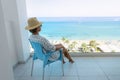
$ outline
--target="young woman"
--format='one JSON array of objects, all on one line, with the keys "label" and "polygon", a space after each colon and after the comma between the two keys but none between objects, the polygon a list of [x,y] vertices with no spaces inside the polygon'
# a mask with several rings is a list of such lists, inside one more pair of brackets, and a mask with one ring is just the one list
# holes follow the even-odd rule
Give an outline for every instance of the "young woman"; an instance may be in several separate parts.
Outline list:
[{"label": "young woman", "polygon": [[[25,27],[25,29],[30,31],[32,34],[29,39],[33,41],[36,41],[42,44],[43,46],[43,50],[44,52],[49,51],[56,51],[51,55],[52,56],[48,59],[53,61],[59,58],[60,54],[58,51],[58,50],[62,48],[63,49],[63,53],[65,57],[70,61],[68,62],[74,63],[73,59],[72,59],[67,50],[62,44],[58,44],[54,45],[50,43],[47,39],[39,34],[40,30],[41,32],[42,22],[39,22],[36,17],[31,17],[33,18],[29,18],[28,21],[28,26]],[[65,63],[64,59],[63,62],[64,63]]]}]

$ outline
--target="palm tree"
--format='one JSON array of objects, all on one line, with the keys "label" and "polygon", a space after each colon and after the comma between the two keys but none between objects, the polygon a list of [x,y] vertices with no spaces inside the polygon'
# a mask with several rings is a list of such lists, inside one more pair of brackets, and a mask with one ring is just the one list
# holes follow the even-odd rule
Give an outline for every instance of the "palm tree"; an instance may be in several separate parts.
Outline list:
[{"label": "palm tree", "polygon": [[89,47],[90,46],[95,49],[95,51],[99,52],[99,48],[98,50],[97,45],[99,45],[95,40],[91,40],[89,43]]},{"label": "palm tree", "polygon": [[65,43],[69,43],[69,40],[67,38],[63,37],[62,38],[61,40]]},{"label": "palm tree", "polygon": [[88,47],[86,43],[82,43],[81,45],[83,53],[84,52],[91,52],[89,47]]},{"label": "palm tree", "polygon": [[70,50],[73,50],[75,47],[77,43],[76,41],[75,41],[71,43],[68,47]]}]

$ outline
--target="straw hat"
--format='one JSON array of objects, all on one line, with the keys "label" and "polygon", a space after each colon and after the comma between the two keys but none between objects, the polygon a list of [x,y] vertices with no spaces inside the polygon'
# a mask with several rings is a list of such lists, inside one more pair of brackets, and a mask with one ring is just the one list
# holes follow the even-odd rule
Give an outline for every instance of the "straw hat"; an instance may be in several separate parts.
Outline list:
[{"label": "straw hat", "polygon": [[29,30],[34,29],[43,24],[41,23],[43,22],[39,22],[36,17],[31,17],[33,18],[29,18],[28,21],[28,26],[25,27],[26,30]]}]

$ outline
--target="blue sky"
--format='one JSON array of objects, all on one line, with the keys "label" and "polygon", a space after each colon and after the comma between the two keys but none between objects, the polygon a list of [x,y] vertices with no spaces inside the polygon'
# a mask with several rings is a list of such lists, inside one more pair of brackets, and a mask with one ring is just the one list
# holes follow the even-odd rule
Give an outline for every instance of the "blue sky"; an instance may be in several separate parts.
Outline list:
[{"label": "blue sky", "polygon": [[28,17],[34,16],[41,17],[116,17],[120,16],[120,0],[26,0],[26,4]]}]

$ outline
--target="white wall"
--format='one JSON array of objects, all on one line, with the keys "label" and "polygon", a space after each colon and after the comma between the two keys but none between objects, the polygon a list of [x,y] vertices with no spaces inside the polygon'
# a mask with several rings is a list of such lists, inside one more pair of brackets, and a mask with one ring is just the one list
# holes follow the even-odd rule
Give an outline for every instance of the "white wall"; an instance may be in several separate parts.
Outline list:
[{"label": "white wall", "polygon": [[0,1],[0,80],[14,80],[12,67],[10,58],[10,54],[9,49],[10,51],[8,44],[8,42],[6,30],[5,22],[3,10],[1,2],[1,0]]},{"label": "white wall", "polygon": [[[10,50],[9,49],[11,61],[13,66],[17,63],[20,62],[25,62],[28,58],[30,54],[29,53],[29,49],[28,36],[28,32],[24,30],[24,28],[26,24],[26,22],[25,24],[27,18],[26,15],[26,8],[24,0],[1,0],[3,9],[5,22],[6,30],[7,37],[8,41],[8,46]],[[18,4],[19,2],[19,6]]]},{"label": "white wall", "polygon": [[[18,62],[17,53],[16,55],[17,52],[16,45],[15,41],[16,43],[15,33],[16,29],[15,31],[15,27],[18,26],[14,24],[18,24],[15,22],[18,22],[14,19],[17,19],[17,16],[15,16],[17,12],[15,11],[16,9],[16,7],[14,7],[14,3],[13,0],[10,1],[6,0],[0,0],[2,1],[2,5],[3,9],[5,22],[6,28],[7,37],[8,41],[8,46],[10,50],[9,53],[10,51],[10,56],[12,64],[13,65],[14,65]],[[8,1],[9,4],[7,4]]]},{"label": "white wall", "polygon": [[26,8],[26,4],[25,0],[17,0],[17,4],[16,2],[17,5],[18,13],[19,25],[21,33],[22,38],[21,36],[22,43],[22,47],[23,51],[24,60],[25,62],[28,58],[30,54],[30,48],[28,38],[29,38],[28,33],[29,32],[25,30],[25,26],[27,25],[27,17]]}]

